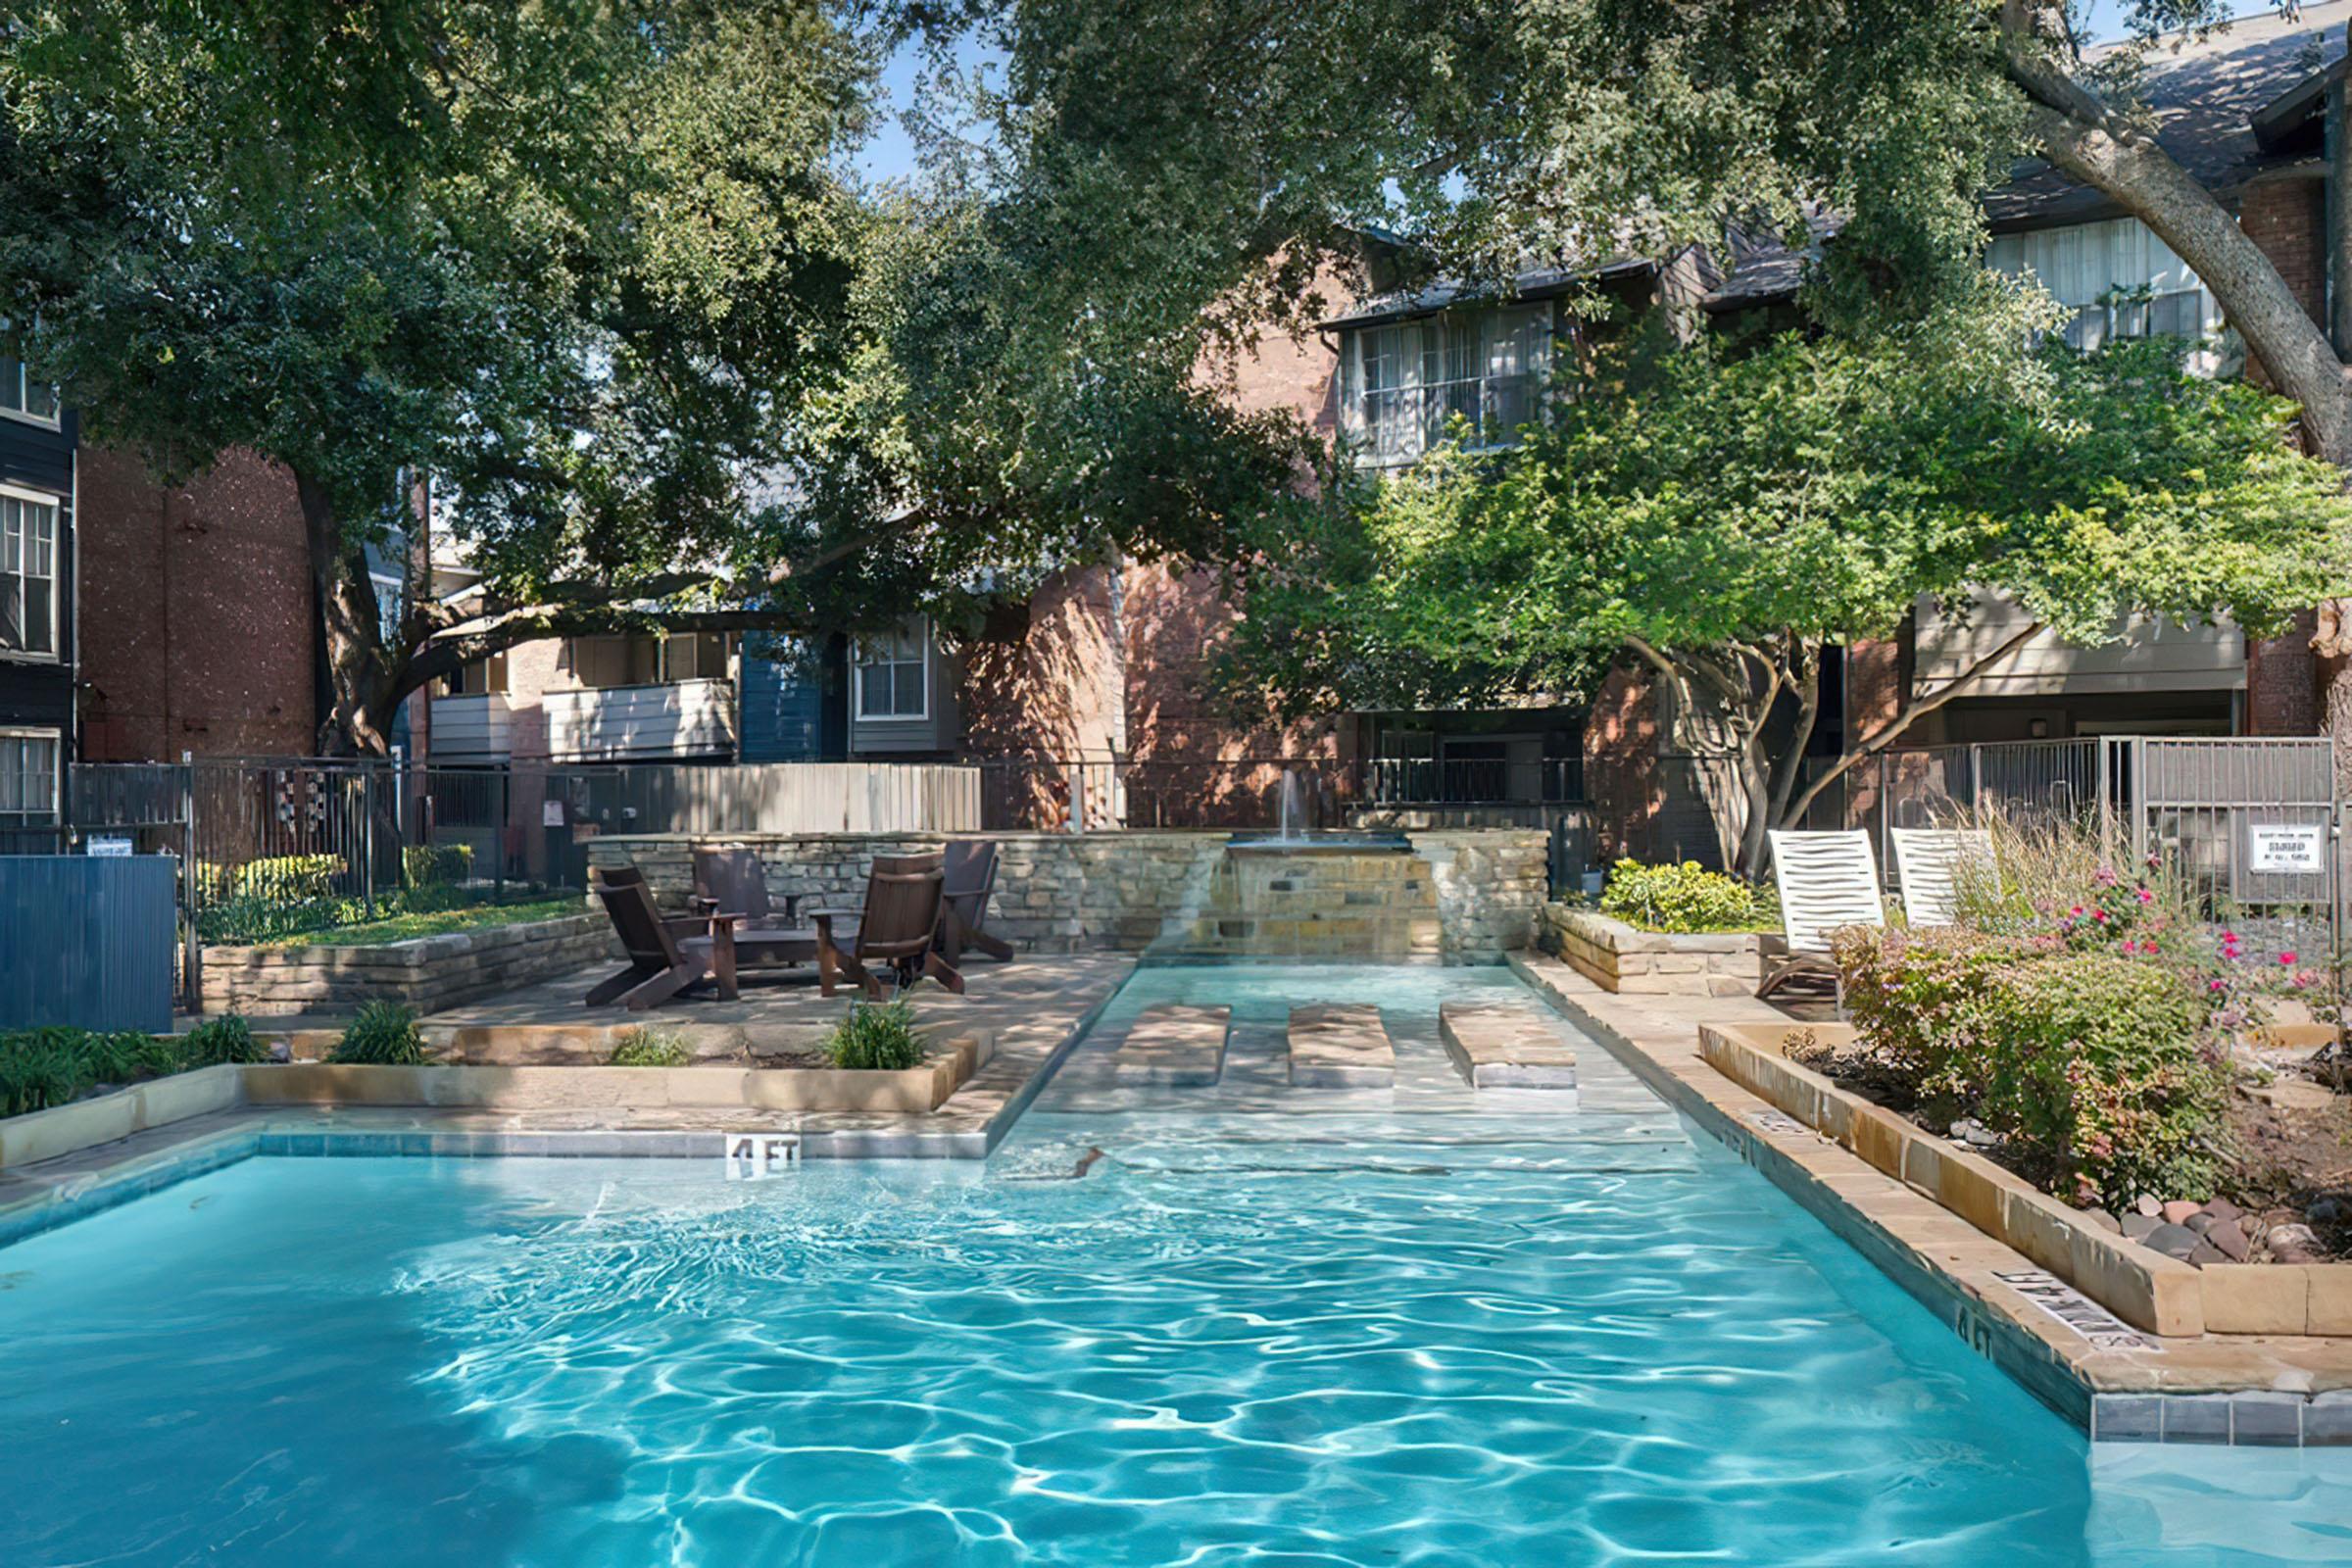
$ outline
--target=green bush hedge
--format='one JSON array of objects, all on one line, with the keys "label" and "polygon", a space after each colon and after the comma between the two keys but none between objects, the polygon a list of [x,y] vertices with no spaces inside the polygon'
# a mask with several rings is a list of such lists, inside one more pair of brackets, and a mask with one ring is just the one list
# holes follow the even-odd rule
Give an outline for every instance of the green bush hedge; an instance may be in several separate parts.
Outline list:
[{"label": "green bush hedge", "polygon": [[467,844],[455,844],[407,847],[402,852],[404,887],[415,889],[463,882],[470,876],[473,862],[473,848]]},{"label": "green bush hedge", "polygon": [[1706,870],[1694,861],[1649,866],[1626,858],[1612,867],[1599,906],[1602,912],[1658,932],[1684,934],[1748,929],[1767,919],[1771,906],[1754,886],[1739,878]]},{"label": "green bush hedge", "polygon": [[12,1116],[70,1102],[101,1085],[122,1085],[219,1064],[261,1062],[269,1056],[241,1016],[232,1013],[211,1020],[185,1036],[152,1036],[140,1033],[99,1033],[63,1026],[0,1032],[0,1116]]},{"label": "green bush hedge", "polygon": [[2022,1173],[2069,1200],[2119,1207],[2141,1194],[2203,1200],[2212,1194],[2230,1078],[2210,994],[2197,975],[2153,956],[2129,956],[2118,949],[2053,952],[2032,940],[1951,930],[1843,932],[1836,949],[1846,1007],[1872,1062],[1911,1087],[1930,1125],[1968,1114],[2008,1140],[2007,1153]]}]

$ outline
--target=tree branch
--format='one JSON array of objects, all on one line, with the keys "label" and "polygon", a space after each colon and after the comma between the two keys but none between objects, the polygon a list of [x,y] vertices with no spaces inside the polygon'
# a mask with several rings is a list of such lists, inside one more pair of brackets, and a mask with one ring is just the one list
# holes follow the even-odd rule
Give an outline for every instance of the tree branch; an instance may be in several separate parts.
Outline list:
[{"label": "tree branch", "polygon": [[1857,763],[1884,751],[1911,727],[1915,721],[1971,690],[1990,667],[2016,651],[2044,628],[2040,621],[2035,619],[1932,695],[1907,706],[1877,734],[1845,755],[1791,805],[1786,819],[1799,818],[1830,784],[1841,777]]}]

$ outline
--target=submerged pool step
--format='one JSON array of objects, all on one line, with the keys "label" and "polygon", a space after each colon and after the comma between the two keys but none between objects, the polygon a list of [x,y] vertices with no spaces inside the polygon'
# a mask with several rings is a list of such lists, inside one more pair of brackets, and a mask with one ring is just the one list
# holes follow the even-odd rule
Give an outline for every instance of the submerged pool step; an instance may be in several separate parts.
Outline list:
[{"label": "submerged pool step", "polygon": [[1214,1086],[1221,1078],[1230,1033],[1231,1007],[1163,1004],[1146,1008],[1138,1015],[1112,1055],[1113,1075],[1121,1082],[1175,1087]]},{"label": "submerged pool step", "polygon": [[1294,1086],[1343,1088],[1392,1088],[1396,1078],[1395,1052],[1377,1004],[1308,1004],[1292,1008],[1288,1027],[1289,1080]]},{"label": "submerged pool step", "polygon": [[1449,1058],[1472,1088],[1507,1088],[1574,1091],[1577,1085],[1575,1053],[1531,1003],[1513,1001],[1444,1002],[1440,1007],[1440,1036]]}]

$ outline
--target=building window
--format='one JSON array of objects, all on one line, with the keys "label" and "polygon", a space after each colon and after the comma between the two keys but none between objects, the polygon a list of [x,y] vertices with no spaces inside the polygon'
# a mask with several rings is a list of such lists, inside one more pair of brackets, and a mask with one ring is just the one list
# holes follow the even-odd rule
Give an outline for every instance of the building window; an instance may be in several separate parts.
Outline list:
[{"label": "building window", "polygon": [[508,692],[508,656],[503,652],[464,665],[443,679],[440,686],[440,695],[454,697],[495,694],[502,695]]},{"label": "building window", "polygon": [[22,362],[0,357],[0,414],[52,426],[59,424],[58,401],[54,387],[28,375]]},{"label": "building window", "polygon": [[56,503],[12,493],[0,493],[0,652],[54,659],[58,654],[57,552],[58,509]]},{"label": "building window", "polygon": [[2094,350],[2111,341],[2161,335],[2198,340],[2220,330],[2224,321],[2218,304],[2193,271],[2151,230],[2136,219],[2121,219],[1996,236],[1986,252],[1986,266],[2011,276],[2034,275],[2059,303],[2075,311],[2064,335],[2078,350]]},{"label": "building window", "polygon": [[50,826],[58,821],[61,736],[54,730],[0,729],[0,827]]},{"label": "building window", "polygon": [[857,714],[859,719],[919,720],[928,717],[928,639],[926,622],[916,618],[890,632],[858,638],[856,656]]},{"label": "building window", "polygon": [[673,684],[702,679],[724,679],[728,670],[728,643],[724,633],[608,635],[568,639],[566,662],[579,685],[589,688],[606,689],[642,685]]},{"label": "building window", "polygon": [[1391,466],[1411,463],[1448,436],[1459,419],[1467,428],[1463,439],[1474,448],[1507,445],[1516,439],[1516,430],[1535,417],[1551,362],[1552,328],[1549,305],[1453,312],[1424,319],[1350,330],[1344,344],[1345,420],[1360,466]]}]

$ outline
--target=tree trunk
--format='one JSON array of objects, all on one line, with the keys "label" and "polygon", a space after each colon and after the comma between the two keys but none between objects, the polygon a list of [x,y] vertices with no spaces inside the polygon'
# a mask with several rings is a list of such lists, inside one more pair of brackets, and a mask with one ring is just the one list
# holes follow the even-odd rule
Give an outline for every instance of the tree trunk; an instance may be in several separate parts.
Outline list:
[{"label": "tree trunk", "polygon": [[318,732],[318,749],[322,756],[383,756],[389,753],[389,719],[397,702],[387,701],[392,685],[382,640],[377,599],[361,549],[345,540],[330,498],[311,476],[296,473],[325,660],[327,709]]}]

